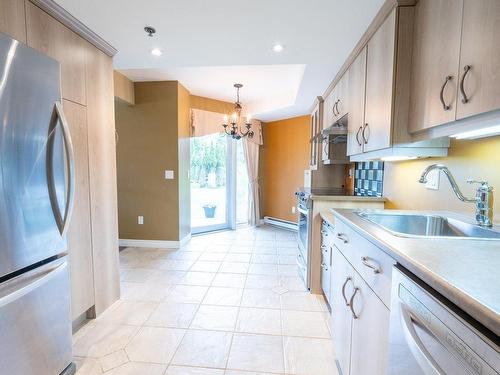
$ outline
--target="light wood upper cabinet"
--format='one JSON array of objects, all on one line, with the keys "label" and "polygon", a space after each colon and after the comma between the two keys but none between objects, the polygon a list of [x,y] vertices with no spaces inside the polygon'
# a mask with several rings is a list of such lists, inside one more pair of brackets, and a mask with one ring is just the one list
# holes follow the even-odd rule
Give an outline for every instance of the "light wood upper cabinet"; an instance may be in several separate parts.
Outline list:
[{"label": "light wood upper cabinet", "polygon": [[87,115],[91,206],[93,259],[95,294],[95,309],[97,316],[118,299],[120,294],[118,256],[119,252],[118,239],[116,162],[115,127],[113,90],[113,78],[112,59],[86,42],[86,87],[88,95],[87,106]]},{"label": "light wood upper cabinet", "polygon": [[88,152],[87,125],[86,108],[78,104],[64,100],[63,105],[73,144],[75,164],[75,195],[73,212],[68,232],[68,245],[71,287],[71,304],[72,318],[75,319],[84,313],[94,305],[94,296],[91,229],[90,210],[89,177]]},{"label": "light wood upper cabinet", "polygon": [[4,33],[21,42],[26,43],[26,21],[24,0],[0,0],[0,32]]},{"label": "light wood upper cabinet", "polygon": [[386,148],[391,146],[392,114],[393,89],[394,85],[395,48],[396,32],[396,15],[397,9],[394,9],[369,41],[367,47],[366,90],[365,117],[365,124],[361,133],[361,138],[364,142],[364,152]]},{"label": "light wood upper cabinet", "polygon": [[364,124],[365,98],[366,70],[366,47],[363,49],[349,68],[349,76],[348,93],[349,97],[348,102],[349,107],[348,114],[348,127],[347,150],[347,155],[355,155],[363,152],[363,143],[361,138],[361,134]]},{"label": "light wood upper cabinet", "polygon": [[[411,83],[411,95],[409,117],[409,129],[413,132],[419,131],[455,120],[457,93],[459,79],[458,74],[463,0],[419,0],[415,7],[415,18]],[[473,1],[476,7],[481,2]]]},{"label": "light wood upper cabinet", "polygon": [[310,117],[310,166],[309,164],[310,169],[315,170],[318,168],[320,143],[321,138],[317,137],[321,130],[321,112],[322,104],[319,100]]},{"label": "light wood upper cabinet", "polygon": [[326,97],[324,102],[323,117],[323,128],[328,128],[336,122],[341,118],[348,112],[349,88],[349,76],[348,72],[346,72],[332,90]]},{"label": "light wood upper cabinet", "polygon": [[85,63],[85,50],[86,42],[79,36],[30,2],[26,0],[27,43],[29,46],[57,60],[61,63],[61,78],[62,94],[63,98],[86,106]]},{"label": "light wood upper cabinet", "polygon": [[500,50],[499,46],[500,36],[500,0],[464,0],[461,53],[460,60],[460,82],[463,82],[463,92],[459,88],[456,119],[459,119],[500,108]]}]

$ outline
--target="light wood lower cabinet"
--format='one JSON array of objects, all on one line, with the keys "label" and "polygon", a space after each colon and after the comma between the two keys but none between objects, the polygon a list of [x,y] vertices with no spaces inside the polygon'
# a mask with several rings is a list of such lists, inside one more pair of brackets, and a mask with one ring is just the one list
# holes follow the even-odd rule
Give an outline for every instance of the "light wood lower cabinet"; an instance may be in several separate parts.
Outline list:
[{"label": "light wood lower cabinet", "polygon": [[333,251],[332,280],[331,294],[332,304],[332,333],[336,359],[343,375],[385,375],[387,367],[388,342],[390,311],[363,279],[338,248],[334,246]]},{"label": "light wood lower cabinet", "polygon": [[460,83],[463,83],[463,90],[459,89],[456,119],[460,119],[500,108],[500,49],[498,45],[500,38],[500,0],[464,0],[461,53],[460,58]]},{"label": "light wood lower cabinet", "polygon": [[97,316],[120,297],[118,255],[119,257],[118,234],[116,163],[116,153],[114,111],[112,59],[96,49],[91,45],[87,43],[86,54],[86,89],[88,94],[87,107],[87,116],[89,147],[90,185],[92,228],[92,237],[93,259],[95,294],[95,311]]},{"label": "light wood lower cabinet", "polygon": [[333,247],[331,299],[332,297],[332,335],[336,359],[338,365],[342,371],[342,375],[349,375],[351,363],[350,359],[351,355],[352,319],[352,314],[348,306],[348,299],[353,293],[355,272],[353,268],[336,247]]},{"label": "light wood lower cabinet", "polygon": [[4,33],[21,42],[26,43],[26,21],[24,0],[0,0],[0,32]]},{"label": "light wood lower cabinet", "polygon": [[89,177],[88,152],[88,141],[86,107],[64,100],[63,105],[73,144],[75,163],[75,195],[73,212],[68,233],[68,243],[71,289],[71,304],[72,318],[76,319],[84,313],[94,305],[94,293],[92,251],[92,240],[90,210]]},{"label": "light wood lower cabinet", "polygon": [[61,80],[62,94],[63,98],[84,105],[86,104],[85,50],[86,42],[79,36],[33,4],[26,0],[26,14],[27,44],[31,47],[53,58],[61,63]]}]

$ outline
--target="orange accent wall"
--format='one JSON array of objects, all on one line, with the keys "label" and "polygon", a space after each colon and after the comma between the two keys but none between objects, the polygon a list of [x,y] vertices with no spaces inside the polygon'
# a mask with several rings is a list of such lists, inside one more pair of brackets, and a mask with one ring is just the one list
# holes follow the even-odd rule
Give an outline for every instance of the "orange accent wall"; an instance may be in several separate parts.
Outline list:
[{"label": "orange accent wall", "polygon": [[309,135],[310,117],[307,115],[263,124],[263,131],[264,145],[261,147],[259,169],[261,192],[261,215],[275,217],[283,220],[296,221],[298,216],[292,213],[292,207],[296,205],[294,193],[298,187],[302,187],[304,180],[304,170],[309,167]]}]

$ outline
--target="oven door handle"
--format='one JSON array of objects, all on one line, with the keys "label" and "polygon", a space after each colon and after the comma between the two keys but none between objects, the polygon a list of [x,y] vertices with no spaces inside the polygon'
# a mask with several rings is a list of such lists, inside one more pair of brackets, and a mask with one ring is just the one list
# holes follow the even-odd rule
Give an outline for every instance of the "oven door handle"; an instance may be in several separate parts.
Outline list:
[{"label": "oven door handle", "polygon": [[297,207],[297,209],[299,213],[304,215],[308,215],[308,210],[306,209],[300,208],[302,207]]},{"label": "oven door handle", "polygon": [[[411,352],[426,375],[444,375],[446,374],[432,357],[420,339],[414,327],[414,319],[417,324],[418,321],[407,309],[400,301],[400,308],[401,324],[404,337]],[[420,323],[419,326],[428,331],[430,335],[435,336]]]}]

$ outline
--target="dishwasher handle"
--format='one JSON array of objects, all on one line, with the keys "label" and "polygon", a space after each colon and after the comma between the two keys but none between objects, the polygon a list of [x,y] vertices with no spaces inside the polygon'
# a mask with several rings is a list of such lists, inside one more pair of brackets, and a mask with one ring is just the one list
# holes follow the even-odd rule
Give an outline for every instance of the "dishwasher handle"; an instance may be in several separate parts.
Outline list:
[{"label": "dishwasher handle", "polygon": [[[434,336],[423,324],[419,322],[417,318],[410,313],[404,304],[400,303],[399,306],[400,310],[401,324],[404,336],[410,350],[418,363],[426,375],[447,375],[440,367],[426,348],[420,339],[413,325],[417,323],[421,328],[426,330],[430,335]],[[435,338],[438,342],[440,341],[436,338]]]}]

